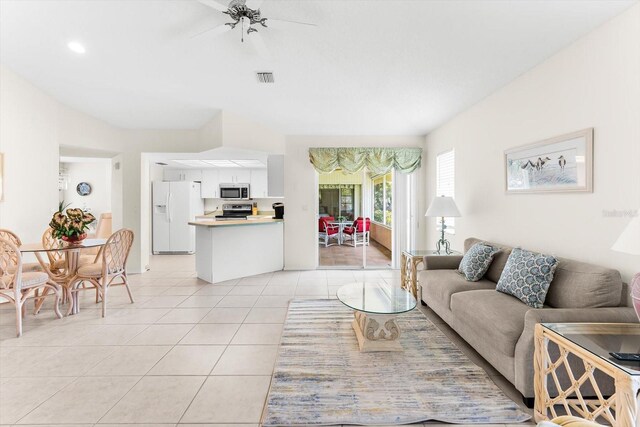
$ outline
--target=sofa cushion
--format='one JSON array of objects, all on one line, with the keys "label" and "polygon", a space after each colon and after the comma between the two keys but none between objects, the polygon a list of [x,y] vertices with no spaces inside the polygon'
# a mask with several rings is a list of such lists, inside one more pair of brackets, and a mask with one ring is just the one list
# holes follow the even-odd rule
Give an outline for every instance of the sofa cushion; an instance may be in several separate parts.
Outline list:
[{"label": "sofa cushion", "polygon": [[433,300],[440,305],[450,308],[451,295],[458,292],[482,289],[495,289],[495,284],[487,280],[480,280],[476,282],[469,282],[455,270],[427,270],[420,274],[419,279],[423,294],[424,301],[428,304]]},{"label": "sofa cushion", "polygon": [[483,289],[456,293],[451,296],[451,310],[456,319],[457,331],[461,336],[472,335],[485,338],[495,349],[508,356],[514,356],[516,344],[524,329],[525,315],[531,308],[514,297],[496,291],[492,289]]},{"label": "sofa cushion", "polygon": [[621,302],[623,285],[620,273],[616,270],[582,262],[567,259],[559,258],[558,266],[548,292],[545,304],[555,308],[583,308],[614,307],[619,306]]},{"label": "sofa cushion", "polygon": [[474,244],[465,254],[459,266],[458,271],[463,274],[468,281],[477,281],[483,278],[491,263],[495,254],[500,251],[500,250],[482,242]]},{"label": "sofa cushion", "polygon": [[512,252],[497,284],[496,290],[509,294],[518,298],[523,302],[533,308],[543,308],[547,292],[554,275],[558,262],[556,258],[552,256],[528,251],[516,247]]},{"label": "sofa cushion", "polygon": [[510,254],[513,248],[507,245],[480,240],[476,238],[469,238],[464,241],[465,252],[469,250],[475,243],[483,242],[496,248],[500,249],[500,252],[496,253],[491,264],[484,277],[484,278],[493,282],[497,283],[501,275]]}]

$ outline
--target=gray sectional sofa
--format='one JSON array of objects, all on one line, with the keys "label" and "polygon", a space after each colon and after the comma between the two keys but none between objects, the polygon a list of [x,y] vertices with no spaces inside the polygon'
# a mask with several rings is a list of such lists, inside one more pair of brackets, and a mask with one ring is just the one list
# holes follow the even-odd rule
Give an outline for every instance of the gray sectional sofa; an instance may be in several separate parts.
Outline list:
[{"label": "gray sectional sofa", "polygon": [[[515,297],[496,291],[496,286],[512,248],[501,244],[486,242],[502,249],[495,257],[483,279],[478,282],[469,282],[456,270],[463,256],[425,256],[425,269],[418,274],[423,304],[427,305],[437,314],[485,359],[520,391],[527,402],[531,402],[534,396],[533,381],[534,327],[536,323],[553,322],[637,322],[637,318],[628,298],[628,291],[618,271],[582,262],[559,258],[558,266],[546,297],[545,308],[535,309],[528,306]],[[470,238],[465,241],[465,252],[474,244],[483,240]]]}]

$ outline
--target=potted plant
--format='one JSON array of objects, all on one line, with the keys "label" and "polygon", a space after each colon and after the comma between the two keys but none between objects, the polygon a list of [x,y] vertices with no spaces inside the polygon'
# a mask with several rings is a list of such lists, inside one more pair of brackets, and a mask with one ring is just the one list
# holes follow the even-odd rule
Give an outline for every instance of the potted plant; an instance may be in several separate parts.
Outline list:
[{"label": "potted plant", "polygon": [[63,212],[66,206],[61,201],[58,211],[53,216],[49,226],[52,228],[54,237],[71,243],[79,243],[87,237],[88,226],[95,221],[95,217],[90,213],[77,208],[66,209],[66,214]]}]

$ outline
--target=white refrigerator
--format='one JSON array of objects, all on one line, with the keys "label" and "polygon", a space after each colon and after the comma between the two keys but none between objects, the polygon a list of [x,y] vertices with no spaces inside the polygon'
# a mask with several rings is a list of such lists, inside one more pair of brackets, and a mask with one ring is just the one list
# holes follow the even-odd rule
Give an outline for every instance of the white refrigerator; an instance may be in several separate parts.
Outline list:
[{"label": "white refrigerator", "polygon": [[153,254],[174,253],[187,253],[191,254],[195,252],[195,227],[188,225],[188,221],[194,221],[196,216],[204,214],[204,203],[200,191],[200,183],[184,181],[172,182],[154,181],[152,202],[153,216]]}]

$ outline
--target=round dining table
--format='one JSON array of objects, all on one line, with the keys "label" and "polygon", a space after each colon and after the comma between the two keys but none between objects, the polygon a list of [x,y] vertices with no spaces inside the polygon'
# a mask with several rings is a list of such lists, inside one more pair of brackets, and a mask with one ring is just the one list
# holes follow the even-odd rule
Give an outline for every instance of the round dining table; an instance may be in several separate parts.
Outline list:
[{"label": "round dining table", "polygon": [[[81,251],[94,248],[101,248],[106,244],[107,239],[87,239],[76,243],[69,243],[62,241],[50,247],[46,247],[41,243],[29,243],[21,245],[18,249],[22,254],[33,253],[36,257],[43,271],[49,276],[51,280],[63,287],[68,301],[71,306],[68,311],[72,314],[77,314],[76,306],[69,285],[70,280],[76,275],[79,265]],[[44,260],[42,255],[48,253],[64,254],[65,263],[64,268],[59,269],[54,267],[47,262],[49,259],[48,255]],[[37,313],[44,302],[44,298],[41,298],[36,304],[35,312]],[[45,290],[44,297],[49,290]]]}]

